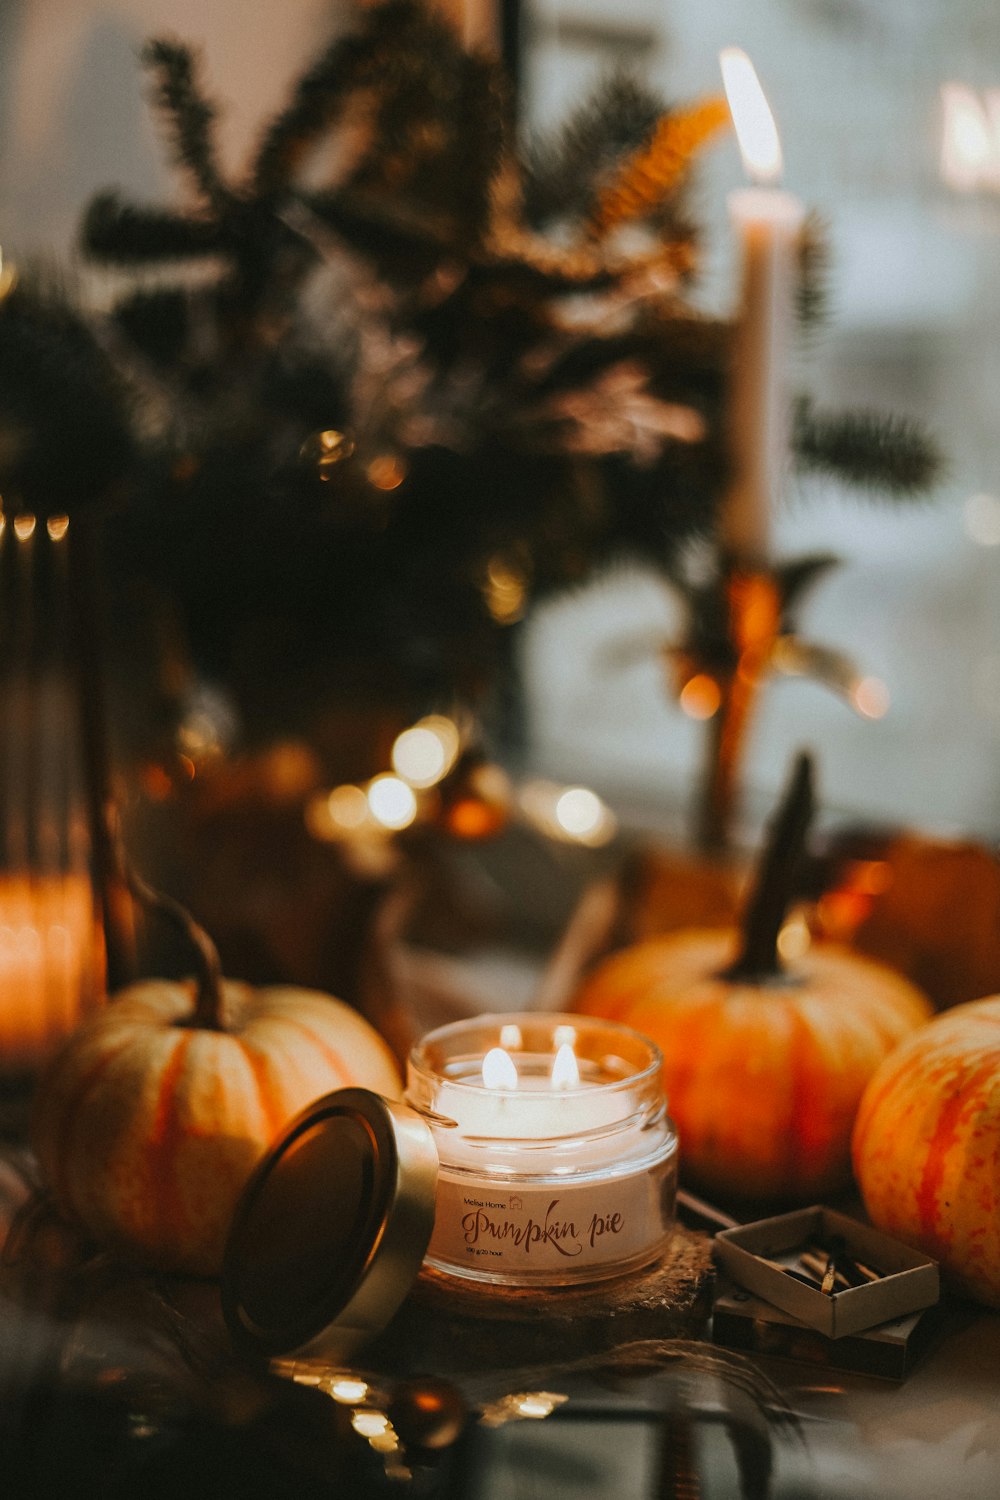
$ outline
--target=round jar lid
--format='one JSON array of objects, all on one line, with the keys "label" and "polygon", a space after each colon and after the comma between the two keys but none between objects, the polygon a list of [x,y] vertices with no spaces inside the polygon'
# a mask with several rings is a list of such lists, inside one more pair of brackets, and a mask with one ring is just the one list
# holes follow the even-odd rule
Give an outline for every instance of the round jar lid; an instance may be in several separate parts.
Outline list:
[{"label": "round jar lid", "polygon": [[255,1169],[238,1203],[225,1252],[222,1287],[223,1309],[233,1340],[242,1351],[264,1356],[336,1362],[346,1357],[383,1328],[401,1304],[418,1273],[432,1232],[438,1161],[432,1135],[423,1119],[404,1105],[354,1087],[328,1094],[300,1113]]}]

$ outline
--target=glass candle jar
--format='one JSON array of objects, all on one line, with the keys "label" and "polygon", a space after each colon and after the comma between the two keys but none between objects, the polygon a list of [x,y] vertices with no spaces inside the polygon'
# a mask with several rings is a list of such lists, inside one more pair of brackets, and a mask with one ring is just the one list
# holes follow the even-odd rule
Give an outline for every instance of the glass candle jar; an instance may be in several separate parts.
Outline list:
[{"label": "glass candle jar", "polygon": [[430,1033],[411,1051],[405,1100],[430,1124],[440,1162],[434,1226],[425,1264],[450,1275],[504,1285],[557,1285],[609,1278],[646,1265],[661,1255],[671,1232],[676,1187],[677,1137],[667,1114],[661,1079],[662,1057],[653,1043],[634,1031],[606,1021],[571,1015],[511,1014],[460,1021]]}]

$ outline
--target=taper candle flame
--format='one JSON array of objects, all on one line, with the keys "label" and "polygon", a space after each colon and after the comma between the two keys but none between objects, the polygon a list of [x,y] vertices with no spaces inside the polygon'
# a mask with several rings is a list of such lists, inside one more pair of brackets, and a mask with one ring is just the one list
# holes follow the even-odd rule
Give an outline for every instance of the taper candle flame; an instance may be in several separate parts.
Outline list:
[{"label": "taper candle flame", "polygon": [[508,1052],[502,1047],[494,1047],[486,1053],[482,1066],[482,1077],[485,1087],[492,1089],[516,1089],[518,1085],[518,1073],[513,1060]]},{"label": "taper candle flame", "polygon": [[724,85],[743,162],[748,175],[758,184],[773,184],[780,180],[783,165],[781,145],[774,118],[762,89],[754,66],[747,54],[738,48],[726,48],[719,54]]},{"label": "taper candle flame", "polygon": [[578,1086],[580,1082],[580,1074],[576,1056],[572,1047],[568,1042],[564,1042],[559,1047],[553,1062],[550,1078],[552,1086],[556,1088],[573,1088]]}]

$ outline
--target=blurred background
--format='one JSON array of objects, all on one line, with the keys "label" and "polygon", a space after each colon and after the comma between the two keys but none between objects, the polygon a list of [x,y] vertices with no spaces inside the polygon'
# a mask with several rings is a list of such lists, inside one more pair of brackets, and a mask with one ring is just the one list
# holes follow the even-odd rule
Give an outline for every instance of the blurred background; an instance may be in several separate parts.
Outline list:
[{"label": "blurred background", "polygon": [[[803,634],[844,648],[888,687],[891,705],[879,721],[862,720],[812,682],[779,682],[768,688],[751,741],[747,775],[753,801],[764,807],[780,780],[791,749],[806,741],[819,749],[827,805],[848,813],[989,837],[1000,831],[1000,480],[996,414],[1000,400],[1000,189],[942,172],[943,84],[960,82],[984,93],[1000,81],[1000,12],[984,0],[704,0],[695,6],[652,0],[526,0],[520,16],[522,129],[532,133],[559,122],[601,72],[623,63],[673,99],[693,99],[719,88],[718,49],[736,43],[752,55],[781,127],[788,185],[825,219],[832,249],[830,325],[805,349],[810,387],[821,401],[874,404],[924,421],[947,453],[948,468],[932,499],[910,507],[856,503],[829,481],[791,482],[776,535],[779,551],[834,550],[846,563],[822,582],[802,614]],[[227,105],[219,126],[224,161],[236,167],[292,80],[351,9],[325,0],[25,0],[6,0],[0,10],[0,239],[11,258],[38,253],[62,263],[70,260],[80,211],[95,191],[113,185],[138,200],[161,201],[176,193],[144,97],[136,51],[147,36],[170,32],[202,49],[207,87]],[[640,806],[651,820],[681,799],[699,755],[703,726],[685,718],[667,688],[658,647],[679,633],[679,607],[660,580],[631,571],[614,575],[539,610],[522,634],[529,762],[534,770],[565,780],[585,779],[625,809]],[[696,207],[704,226],[704,272],[695,295],[702,306],[725,312],[734,302],[734,267],[724,199],[742,176],[736,145],[728,135],[701,156]]]}]

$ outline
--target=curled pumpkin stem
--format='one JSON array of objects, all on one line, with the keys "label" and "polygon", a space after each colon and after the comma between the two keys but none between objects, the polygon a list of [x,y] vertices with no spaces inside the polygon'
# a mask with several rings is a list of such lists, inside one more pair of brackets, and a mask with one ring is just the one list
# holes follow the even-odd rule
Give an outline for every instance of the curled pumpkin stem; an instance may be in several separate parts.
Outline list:
[{"label": "curled pumpkin stem", "polygon": [[784,974],[778,947],[778,939],[790,905],[796,893],[815,807],[813,764],[811,756],[805,752],[798,754],[791,778],[773,821],[765,848],[758,864],[753,892],[747,904],[742,925],[742,949],[739,957],[726,973],[727,978],[737,981],[756,983],[779,980]]},{"label": "curled pumpkin stem", "polygon": [[222,992],[222,965],[216,945],[207,932],[192,916],[181,903],[151,886],[127,865],[123,872],[128,889],[144,909],[158,913],[173,923],[190,943],[198,957],[198,968],[195,1007],[191,1022],[195,1028],[219,1031],[224,1030]]}]

